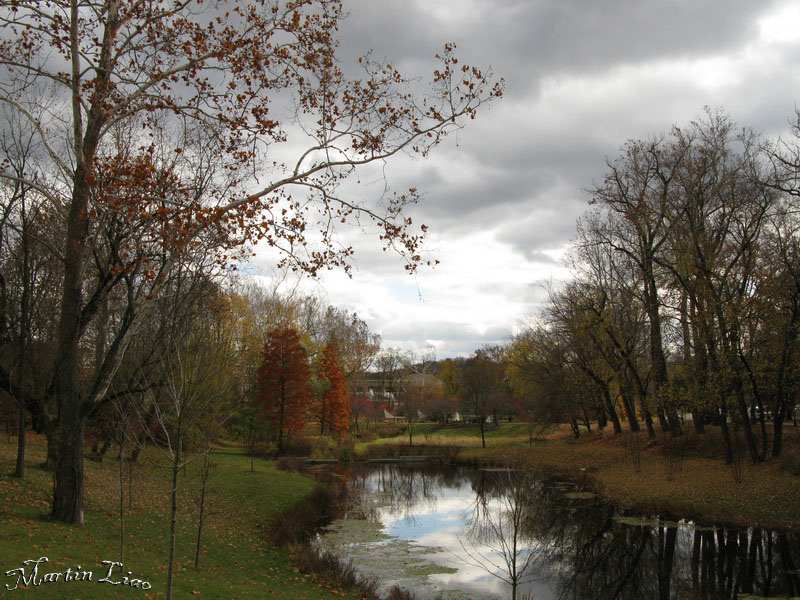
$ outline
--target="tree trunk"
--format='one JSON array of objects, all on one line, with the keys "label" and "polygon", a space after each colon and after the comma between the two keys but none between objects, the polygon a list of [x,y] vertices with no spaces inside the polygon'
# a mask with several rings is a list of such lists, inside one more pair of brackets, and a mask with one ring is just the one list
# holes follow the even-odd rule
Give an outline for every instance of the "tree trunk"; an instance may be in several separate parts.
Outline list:
[{"label": "tree trunk", "polygon": [[124,448],[124,442],[120,444],[118,469],[119,499],[120,523],[120,549],[119,562],[124,565],[125,541],[125,526],[124,503],[125,496],[124,493]]},{"label": "tree trunk", "polygon": [[199,504],[198,530],[197,534],[194,566],[197,570],[199,567],[199,560],[201,549],[201,539],[205,516],[205,501],[207,485],[211,466],[210,457],[210,448],[207,448],[201,470],[201,492]]},{"label": "tree trunk", "polygon": [[45,436],[47,444],[47,448],[45,462],[41,465],[45,470],[54,472],[56,468],[58,450],[57,452],[58,444],[57,438],[58,432],[57,423],[51,422],[45,429]]},{"label": "tree trunk", "polygon": [[705,434],[705,427],[703,421],[704,415],[699,411],[694,411],[690,414],[692,414],[693,426],[695,433],[700,434]]},{"label": "tree trunk", "polygon": [[[693,332],[690,325],[689,306],[689,296],[684,290],[681,294],[680,311],[680,317],[681,329],[683,337],[683,363],[688,375],[688,388],[690,395],[699,388],[696,364],[699,359],[696,354],[693,358],[691,351],[691,339],[697,340],[696,325]],[[698,410],[692,410],[692,425],[696,434],[704,434],[705,430],[702,412]]]},{"label": "tree trunk", "polygon": [[76,524],[83,524],[83,503],[84,499],[83,444],[86,419],[84,414],[79,386],[79,359],[81,352],[79,342],[81,331],[82,286],[84,270],[83,259],[88,231],[88,203],[89,189],[84,157],[80,157],[75,173],[72,201],[68,216],[64,268],[64,279],[58,328],[58,342],[54,378],[55,384],[54,391],[58,409],[57,458],[52,515],[55,520]]},{"label": "tree trunk", "polygon": [[773,457],[780,456],[782,449],[783,424],[787,416],[791,414],[794,419],[794,370],[792,362],[794,344],[797,336],[793,318],[792,326],[787,334],[779,365],[778,380],[778,387],[773,415],[773,440],[771,453]]},{"label": "tree trunk", "polygon": [[[72,96],[72,127],[75,170],[73,175],[71,199],[67,216],[64,257],[64,275],[59,317],[54,375],[54,392],[58,408],[58,454],[54,488],[53,519],[73,523],[83,523],[83,440],[87,415],[90,407],[83,405],[79,384],[80,339],[85,325],[83,312],[83,291],[90,213],[88,208],[94,169],[93,164],[107,114],[105,101],[113,88],[109,84],[112,68],[102,68],[98,70],[90,108],[85,112],[81,103],[82,85],[78,35],[79,8],[77,2],[72,2],[70,11],[72,66],[70,81]],[[118,27],[117,6],[110,3],[99,64],[111,67],[112,40]]]},{"label": "tree trunk", "polygon": [[580,436],[580,432],[578,424],[576,418],[572,415],[569,416],[569,422],[574,436],[577,440]]},{"label": "tree trunk", "polygon": [[284,415],[286,403],[285,393],[283,389],[284,384],[282,380],[281,385],[282,388],[281,393],[279,415],[277,449],[278,456],[282,456],[284,452],[284,423],[285,415]]},{"label": "tree trunk", "polygon": [[642,410],[646,428],[647,430],[649,439],[655,439],[656,435],[654,429],[653,420],[649,410],[647,406],[643,402],[642,406]]},{"label": "tree trunk", "polygon": [[600,389],[603,399],[608,417],[612,422],[615,434],[620,434],[622,429],[617,412],[611,397],[608,380],[604,380],[590,369],[584,367],[580,367],[595,383]]},{"label": "tree trunk", "polygon": [[596,412],[597,424],[599,430],[604,430],[608,423],[608,419],[604,408],[601,404]]},{"label": "tree trunk", "polygon": [[[26,387],[26,367],[28,359],[27,352],[31,326],[31,283],[30,260],[30,237],[28,231],[28,222],[24,194],[21,205],[21,223],[23,232],[22,239],[22,292],[20,302],[20,311],[18,381],[19,390],[23,393]],[[18,405],[18,424],[17,455],[14,476],[18,478],[24,478],[25,470],[26,431],[25,404],[22,395],[17,399]],[[5,309],[2,313],[5,317]]]},{"label": "tree trunk", "polygon": [[18,412],[17,435],[17,453],[15,470],[12,476],[19,478],[24,478],[25,474],[25,456],[26,434],[26,418],[24,405],[21,399],[18,399]]},{"label": "tree trunk", "polygon": [[[111,434],[109,432],[103,441],[103,447],[98,447],[99,440],[94,443],[91,452],[90,458],[99,462],[101,462],[110,447],[112,442],[111,438]],[[117,457],[121,459],[121,454]],[[122,449],[120,446],[120,453]]]},{"label": "tree trunk", "polygon": [[320,408],[320,435],[324,435],[325,431],[326,417],[327,408],[326,404],[323,399]]},{"label": "tree trunk", "polygon": [[764,461],[767,457],[769,446],[769,439],[765,419],[766,408],[759,401],[758,405],[759,415],[759,423],[761,438],[761,449],[759,454],[760,458],[760,461]]},{"label": "tree trunk", "polygon": [[617,414],[616,409],[611,398],[611,395],[608,389],[608,385],[605,385],[603,390],[603,395],[607,413],[612,423],[615,434],[622,434],[622,427]]},{"label": "tree trunk", "polygon": [[635,432],[640,431],[640,425],[630,398],[629,392],[627,388],[627,384],[623,381],[620,381],[620,393],[622,400],[623,408],[629,421],[629,425],[630,431]]},{"label": "tree trunk", "polygon": [[729,465],[733,463],[733,446],[727,422],[727,410],[723,403],[721,410],[721,430],[723,438],[723,445],[725,456],[725,464]]},{"label": "tree trunk", "polygon": [[176,542],[178,478],[182,456],[182,436],[180,418],[179,416],[176,434],[176,442],[172,465],[172,482],[170,512],[170,523],[169,546],[166,600],[172,600],[172,596]]},{"label": "tree trunk", "polygon": [[55,479],[52,515],[55,520],[75,524],[82,525],[84,521],[84,468],[83,459],[84,420],[77,411],[67,412],[60,418],[57,436],[57,450],[55,472]]},{"label": "tree trunk", "polygon": [[737,372],[734,376],[734,387],[740,419],[742,420],[742,427],[744,431],[747,446],[752,462],[757,463],[762,462],[762,458],[759,453],[753,432],[743,391],[741,378]]},{"label": "tree trunk", "polygon": [[780,456],[782,449],[782,437],[784,417],[782,414],[775,414],[773,417],[773,440],[771,453],[774,458]]},{"label": "tree trunk", "polygon": [[[652,416],[648,404],[648,400],[646,388],[641,379],[631,367],[629,367],[634,377],[636,388],[635,388],[642,414],[648,434],[649,439],[655,439],[656,435],[655,434]],[[669,431],[668,427],[665,431]],[[661,412],[659,409],[659,415]]]},{"label": "tree trunk", "polygon": [[663,406],[659,405],[656,411],[659,422],[662,432],[669,432],[670,428],[668,420],[666,414],[666,410]]},{"label": "tree trunk", "polygon": [[[659,403],[658,414],[661,426],[674,435],[679,435],[683,432],[674,407],[663,406],[662,393],[668,385],[668,376],[662,336],[658,294],[658,289],[655,279],[652,259],[649,255],[644,262],[646,282],[645,287],[646,297],[646,309],[650,326],[650,353],[652,368],[652,374],[654,386],[653,394]],[[662,418],[662,411],[666,415]]]}]

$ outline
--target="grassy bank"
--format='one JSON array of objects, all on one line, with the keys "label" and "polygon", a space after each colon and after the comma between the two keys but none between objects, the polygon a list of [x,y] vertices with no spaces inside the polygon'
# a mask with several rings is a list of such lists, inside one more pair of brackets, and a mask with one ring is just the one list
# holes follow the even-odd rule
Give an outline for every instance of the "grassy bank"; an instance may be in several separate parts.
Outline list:
[{"label": "grassy bank", "polygon": [[[131,570],[130,577],[147,581],[152,587],[148,590],[97,582],[107,573],[102,561],[118,561],[120,556],[119,533],[119,464],[111,453],[102,463],[86,461],[86,525],[79,527],[52,522],[47,518],[52,490],[52,475],[35,466],[44,460],[44,440],[33,435],[28,444],[27,477],[22,482],[9,476],[14,467],[15,441],[4,437],[0,442],[0,573],[23,566],[21,561],[46,556],[50,560],[39,567],[39,573],[92,570],[92,581],[48,582],[22,590],[7,591],[5,585],[14,586],[16,577],[4,577],[0,589],[0,597],[16,597],[21,593],[32,599],[164,598],[166,587],[169,521],[169,473],[154,466],[143,456],[131,474],[131,505],[125,500],[125,572],[115,571],[112,580],[119,581]],[[197,527],[199,486],[198,465],[189,466],[182,477],[174,598],[277,598],[293,600],[341,597],[355,600],[361,596],[351,590],[338,588],[300,572],[287,552],[266,544],[264,530],[278,514],[307,496],[316,484],[306,476],[277,470],[271,462],[256,460],[250,473],[250,460],[236,448],[215,450],[208,495],[210,515],[205,523],[199,569],[193,568]],[[129,482],[126,471],[123,484],[127,495]]]},{"label": "grassy bank", "polygon": [[[581,481],[623,506],[654,513],[667,513],[675,517],[724,523],[800,530],[800,460],[800,428],[789,427],[786,432],[786,456],[754,466],[740,450],[735,466],[723,464],[717,433],[712,431],[702,436],[690,432],[676,439],[665,437],[649,442],[644,434],[623,434],[615,437],[610,428],[574,439],[566,428],[535,429],[533,443],[530,443],[528,426],[520,422],[489,427],[486,432],[487,448],[481,448],[479,431],[477,425],[454,425],[445,427],[435,424],[415,424],[414,439],[421,445],[455,445],[460,447],[458,459],[479,464],[512,464],[531,470]],[[401,435],[389,440],[380,440],[381,444],[408,444],[407,436]]]},{"label": "grassy bank", "polygon": [[[594,433],[574,441],[564,429],[537,430],[532,444],[526,424],[504,424],[487,430],[487,449],[481,448],[478,427],[416,424],[415,445],[439,455],[482,464],[510,464],[583,481],[623,505],[679,517],[800,530],[800,481],[792,464],[800,437],[793,427],[787,433],[787,457],[756,466],[742,460],[737,470],[723,464],[714,437],[686,435],[675,442],[665,439],[652,443],[639,436]],[[15,577],[2,577],[0,597],[59,598],[163,598],[167,586],[169,475],[141,457],[130,478],[125,472],[125,572],[114,571],[115,582],[128,572],[153,586],[148,590],[96,582],[107,572],[101,561],[119,561],[119,465],[111,451],[103,463],[87,461],[86,526],[74,527],[48,521],[53,476],[35,466],[44,460],[44,441],[34,436],[29,440],[28,473],[24,482],[12,478],[15,450],[14,439],[0,438],[0,568],[1,573],[21,567],[23,560],[49,557],[39,572],[93,571],[93,581],[57,581],[22,590],[6,591],[5,586],[15,584]],[[198,464],[191,465],[182,477],[175,597],[316,599],[329,597],[360,598],[359,593],[304,574],[286,551],[266,542],[268,526],[279,516],[288,521],[286,510],[311,495],[316,483],[303,475],[278,470],[272,462],[256,460],[250,473],[250,460],[237,448],[216,449],[208,494],[210,515],[205,525],[199,569],[193,568],[199,493]],[[394,446],[407,445],[406,435],[357,446],[357,452],[400,454]]]}]

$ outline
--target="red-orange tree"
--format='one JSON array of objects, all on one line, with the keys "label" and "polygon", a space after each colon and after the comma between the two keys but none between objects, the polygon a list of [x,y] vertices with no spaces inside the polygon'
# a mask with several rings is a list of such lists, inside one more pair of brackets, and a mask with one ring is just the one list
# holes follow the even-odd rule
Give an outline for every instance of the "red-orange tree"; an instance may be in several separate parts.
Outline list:
[{"label": "red-orange tree", "polygon": [[256,403],[260,406],[262,415],[271,425],[276,439],[278,455],[284,454],[287,436],[301,434],[311,399],[310,370],[306,351],[300,343],[300,336],[293,327],[283,326],[270,331],[263,349],[261,363],[256,373],[257,383],[257,392]]},{"label": "red-orange tree", "polygon": [[332,435],[339,437],[347,433],[349,426],[349,404],[346,389],[346,381],[340,363],[336,343],[329,343],[324,349],[319,365],[319,376],[322,381],[322,387],[317,410],[323,432],[327,426]]},{"label": "red-orange tree", "polygon": [[[12,173],[0,164],[0,180],[23,183],[52,205],[62,221],[63,239],[51,249],[63,266],[63,281],[51,364],[41,370],[52,375],[47,400],[58,408],[53,518],[78,524],[83,522],[83,441],[86,419],[102,404],[128,344],[186,253],[206,249],[222,260],[247,240],[260,240],[282,251],[285,260],[310,273],[332,266],[347,267],[353,248],[337,243],[335,227],[372,219],[385,246],[401,250],[411,270],[422,261],[417,250],[425,230],[413,230],[402,209],[417,198],[414,189],[373,205],[342,195],[342,183],[363,165],[405,152],[425,155],[445,135],[476,115],[479,106],[503,92],[488,74],[459,62],[447,45],[428,84],[400,73],[388,63],[363,58],[360,75],[349,79],[338,65],[336,30],[343,11],[339,0],[49,0],[18,0],[0,3],[0,100],[17,118],[30,123],[43,152],[25,173]],[[117,317],[109,322],[108,341],[94,359],[86,353],[106,299],[115,295],[125,299]]]}]

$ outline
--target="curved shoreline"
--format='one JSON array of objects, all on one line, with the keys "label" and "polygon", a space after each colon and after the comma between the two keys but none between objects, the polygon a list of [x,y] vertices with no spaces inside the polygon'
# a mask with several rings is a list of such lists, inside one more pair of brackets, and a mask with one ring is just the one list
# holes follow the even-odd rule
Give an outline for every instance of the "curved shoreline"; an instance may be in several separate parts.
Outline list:
[{"label": "curved shoreline", "polygon": [[[580,439],[537,440],[529,446],[500,439],[487,442],[487,448],[458,444],[466,438],[455,437],[414,446],[429,456],[432,449],[441,448],[442,459],[464,464],[495,467],[513,467],[577,482],[624,508],[701,522],[740,527],[757,527],[800,532],[800,477],[783,470],[780,461],[774,459],[761,464],[741,463],[737,465],[738,473],[715,457],[702,456],[690,449],[677,458],[669,456],[659,444],[650,442],[632,452],[629,445],[630,435],[614,436],[597,433]],[[370,459],[384,453],[391,457],[401,450],[392,442],[368,447]]]},{"label": "curved shoreline", "polygon": [[755,527],[800,532],[800,477],[778,473],[774,466],[768,464],[743,466],[746,475],[740,483],[735,482],[728,472],[729,468],[710,459],[698,458],[685,459],[681,469],[667,479],[666,468],[653,459],[643,460],[638,472],[624,461],[608,460],[593,465],[588,459],[583,467],[570,462],[558,464],[539,456],[511,451],[504,449],[501,461],[491,450],[483,456],[460,455],[458,460],[468,460],[491,466],[507,465],[510,460],[530,471],[575,481],[599,494],[621,507],[699,522],[738,527]]}]

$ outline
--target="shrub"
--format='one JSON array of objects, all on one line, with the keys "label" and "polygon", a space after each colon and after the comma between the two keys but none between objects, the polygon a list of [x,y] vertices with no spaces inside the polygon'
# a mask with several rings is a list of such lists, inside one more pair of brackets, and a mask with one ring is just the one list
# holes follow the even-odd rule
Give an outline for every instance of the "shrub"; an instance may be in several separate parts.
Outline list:
[{"label": "shrub", "polygon": [[300,435],[291,435],[286,439],[284,449],[284,456],[297,457],[303,457],[311,455],[313,445],[310,439]]},{"label": "shrub", "polygon": [[328,436],[320,436],[312,439],[309,457],[315,459],[330,459],[336,457],[337,443],[334,439]]},{"label": "shrub", "polygon": [[406,432],[406,425],[399,423],[380,423],[375,425],[373,430],[378,438],[386,438],[395,437]]},{"label": "shrub", "polygon": [[[299,569],[306,573],[310,573],[323,578],[329,582],[345,587],[357,589],[364,598],[378,600],[378,581],[360,576],[350,561],[343,561],[329,551],[323,551],[308,545],[292,547],[292,556]],[[408,600],[414,600],[411,596]]]},{"label": "shrub", "polygon": [[328,523],[333,518],[339,503],[344,501],[346,491],[343,486],[329,485],[318,485],[305,499],[284,511],[275,519],[269,528],[267,534],[270,540],[278,546],[286,548],[300,544],[305,544],[318,529]]},{"label": "shrub", "polygon": [[275,456],[277,449],[275,445],[271,443],[262,441],[262,442],[255,443],[250,445],[247,450],[247,455],[259,458],[270,458]]},{"label": "shrub", "polygon": [[354,434],[353,435],[356,440],[360,442],[370,442],[380,438],[377,433],[373,431],[362,431]]},{"label": "shrub", "polygon": [[405,444],[388,444],[374,445],[368,446],[364,455],[366,459],[394,458],[404,456],[420,456],[433,457],[445,460],[453,459],[457,456],[460,450],[458,446],[450,445],[428,444],[416,444],[412,446]]}]

